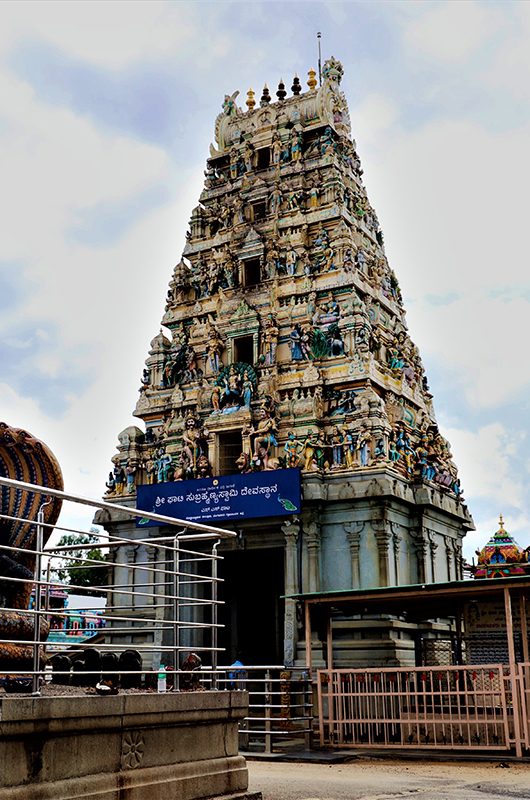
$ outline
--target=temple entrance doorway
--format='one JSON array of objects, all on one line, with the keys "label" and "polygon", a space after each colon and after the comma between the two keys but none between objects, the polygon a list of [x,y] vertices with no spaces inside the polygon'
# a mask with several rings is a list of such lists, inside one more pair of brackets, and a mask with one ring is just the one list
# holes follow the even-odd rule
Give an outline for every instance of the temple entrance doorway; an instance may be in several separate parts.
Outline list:
[{"label": "temple entrance doorway", "polygon": [[231,664],[237,659],[247,666],[283,664],[283,640],[284,602],[281,598],[284,593],[284,548],[267,548],[224,552],[219,567],[219,575],[224,581],[220,586],[219,596],[226,604],[219,607],[219,622],[226,626],[220,630],[219,644],[227,650],[219,655],[219,664]]}]

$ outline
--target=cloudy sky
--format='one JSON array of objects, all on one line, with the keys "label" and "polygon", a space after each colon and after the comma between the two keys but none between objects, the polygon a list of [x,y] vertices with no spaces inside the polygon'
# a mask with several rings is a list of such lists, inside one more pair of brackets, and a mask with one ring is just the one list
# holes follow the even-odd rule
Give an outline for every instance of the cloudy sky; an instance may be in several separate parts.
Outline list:
[{"label": "cloudy sky", "polygon": [[530,545],[529,439],[530,337],[530,276],[527,264],[530,107],[530,3],[522,2],[297,2],[4,2],[0,4],[0,194],[0,419],[32,431],[50,445],[61,462],[68,491],[100,497],[120,430],[130,424],[150,339],[158,332],[168,281],[183,248],[187,220],[200,192],[214,121],[225,93],[270,85],[272,94],[282,76],[289,87],[296,72],[303,80],[316,61],[316,31],[322,31],[323,58],[334,55],[343,61],[354,136],[363,165],[367,190],[383,227],[389,260],[401,281],[411,334],[423,355],[441,428],[450,441],[478,532],[467,537],[467,556],[495,529],[499,511],[521,544]]}]

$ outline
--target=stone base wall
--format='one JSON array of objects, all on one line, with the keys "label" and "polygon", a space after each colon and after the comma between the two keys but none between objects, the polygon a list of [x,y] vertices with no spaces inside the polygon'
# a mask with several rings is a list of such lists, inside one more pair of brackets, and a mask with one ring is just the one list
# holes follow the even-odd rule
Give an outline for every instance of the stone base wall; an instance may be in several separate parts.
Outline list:
[{"label": "stone base wall", "polygon": [[185,693],[122,695],[113,697],[83,696],[28,698],[5,698],[0,701],[0,800],[77,800],[84,798],[95,800],[194,800],[201,798],[244,797],[248,784],[248,773],[244,758],[238,755],[238,721],[246,715],[249,696],[244,692],[199,692]]}]

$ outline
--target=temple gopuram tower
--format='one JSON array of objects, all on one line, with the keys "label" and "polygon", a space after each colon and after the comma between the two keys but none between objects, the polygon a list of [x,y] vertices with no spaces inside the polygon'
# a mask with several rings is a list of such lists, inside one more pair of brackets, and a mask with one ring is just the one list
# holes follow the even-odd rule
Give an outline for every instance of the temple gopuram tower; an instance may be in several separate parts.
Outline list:
[{"label": "temple gopuram tower", "polygon": [[[145,426],[122,431],[107,496],[146,508],[158,496],[160,512],[234,528],[240,535],[223,549],[226,664],[238,656],[247,664],[303,663],[304,653],[295,601],[281,598],[295,593],[456,580],[462,578],[462,538],[474,526],[464,503],[449,444],[439,431],[420,355],[409,335],[398,280],[386,260],[382,231],[367,195],[341,83],[343,65],[332,57],[323,66],[321,87],[311,69],[305,92],[295,76],[289,97],[282,81],[273,100],[266,85],[259,103],[250,89],[244,110],[237,105],[238,92],[225,98],[206,166],[204,188],[191,216],[185,249],[171,277],[161,331],[152,339],[135,413]],[[414,656],[413,626],[397,619],[374,624],[373,620],[336,619],[336,664],[405,663]],[[157,528],[138,529],[117,517],[104,523],[110,532],[131,539],[160,534]],[[121,561],[135,558],[132,545]]]}]

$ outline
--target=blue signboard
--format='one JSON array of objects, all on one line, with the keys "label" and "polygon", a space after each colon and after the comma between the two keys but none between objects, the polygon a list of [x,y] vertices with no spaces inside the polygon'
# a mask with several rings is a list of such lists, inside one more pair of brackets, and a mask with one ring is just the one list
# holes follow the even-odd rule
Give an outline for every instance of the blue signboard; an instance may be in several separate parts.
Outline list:
[{"label": "blue signboard", "polygon": [[[301,500],[300,471],[296,469],[275,470],[202,479],[137,486],[137,505],[138,509],[190,521],[219,523],[225,521],[296,514],[300,512]],[[153,521],[142,518],[137,521],[137,525],[148,527],[158,525]]]}]

